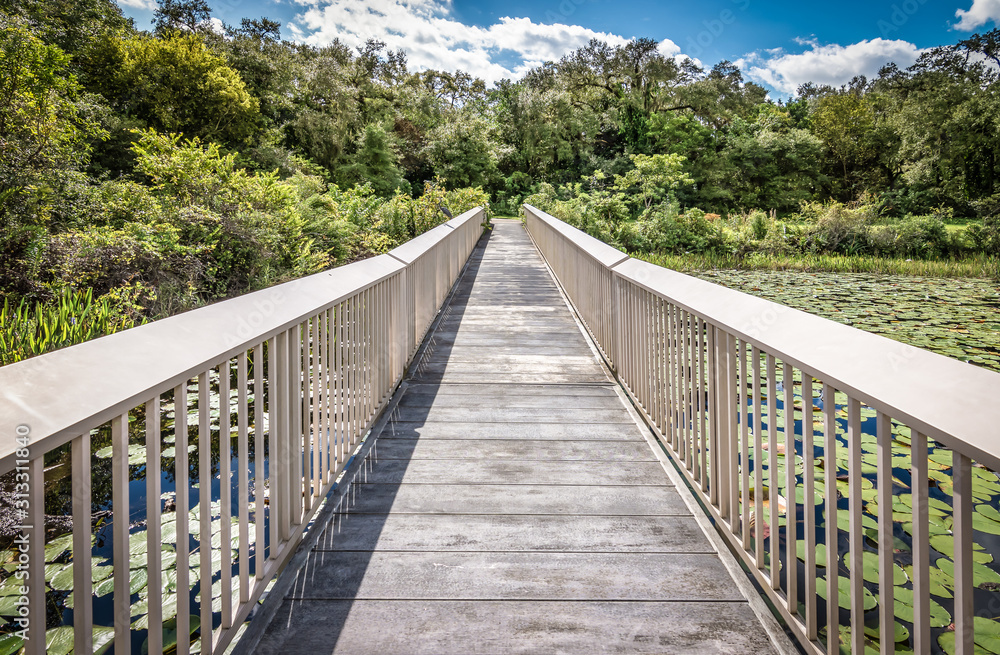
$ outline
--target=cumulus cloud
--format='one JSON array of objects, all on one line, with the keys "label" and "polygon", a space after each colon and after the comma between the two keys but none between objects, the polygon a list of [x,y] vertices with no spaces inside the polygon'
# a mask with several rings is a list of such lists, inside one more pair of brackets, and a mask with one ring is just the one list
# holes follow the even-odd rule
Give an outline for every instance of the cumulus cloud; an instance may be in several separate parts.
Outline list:
[{"label": "cumulus cloud", "polygon": [[1000,0],[974,0],[969,10],[958,9],[955,16],[960,20],[953,26],[957,29],[965,31],[972,31],[985,24],[992,21],[996,24],[1000,24]]},{"label": "cumulus cloud", "polygon": [[792,53],[768,51],[763,55],[752,53],[735,62],[750,78],[768,85],[784,93],[793,94],[801,84],[808,82],[838,86],[848,83],[855,75],[875,76],[881,67],[891,61],[903,68],[913,64],[921,54],[921,50],[907,41],[876,38],[844,46],[836,44],[821,45],[815,41],[805,41],[809,49],[801,53]]},{"label": "cumulus cloud", "polygon": [[[468,26],[454,18],[450,0],[293,0],[303,8],[288,27],[294,40],[318,46],[330,44],[335,38],[350,46],[363,45],[369,38],[376,38],[386,43],[391,50],[404,49],[412,69],[464,70],[491,83],[504,78],[517,78],[541,62],[558,59],[567,53],[584,46],[595,37],[617,46],[629,40],[614,34],[596,31],[576,25],[535,23],[531,19],[504,17],[489,27]],[[680,49],[668,40],[660,45],[676,55]],[[502,66],[498,61],[509,62]]]}]

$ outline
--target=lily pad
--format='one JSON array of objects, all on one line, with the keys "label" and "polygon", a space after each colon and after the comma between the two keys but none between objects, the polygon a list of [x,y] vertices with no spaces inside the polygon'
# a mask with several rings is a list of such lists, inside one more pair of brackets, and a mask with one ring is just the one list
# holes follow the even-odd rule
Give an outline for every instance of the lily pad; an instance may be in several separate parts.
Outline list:
[{"label": "lily pad", "polygon": [[[845,576],[838,576],[838,605],[843,609],[850,610],[851,591],[850,579]],[[865,611],[872,609],[877,606],[877,601],[869,589],[863,588],[863,606]],[[817,578],[816,592],[819,597],[827,600],[827,579],[825,575]]]},{"label": "lily pad", "polygon": [[[914,622],[914,594],[912,589],[904,586],[896,586],[893,591],[895,616],[899,619],[910,623]],[[929,601],[930,626],[939,628],[949,625],[952,620],[951,614],[931,597]]]},{"label": "lily pad", "polygon": [[[1000,584],[1000,574],[984,564],[973,561],[973,584],[979,586],[987,583],[996,584]],[[934,564],[953,580],[954,578],[954,562],[947,558],[939,558]]]},{"label": "lily pad", "polygon": [[[177,623],[176,618],[165,620],[163,624],[163,636],[162,640],[164,652],[175,652],[178,642]],[[190,623],[190,635],[194,635],[198,630],[200,626],[200,618],[196,615],[191,615],[189,619]],[[143,644],[141,648],[142,655],[148,655],[149,651],[148,638]]]},{"label": "lily pad", "polygon": [[[900,643],[909,639],[910,632],[908,628],[898,622],[894,622],[894,643]],[[881,635],[879,626],[871,626],[865,625],[864,628],[865,635],[873,639],[879,640]]]},{"label": "lily pad", "polygon": [[[879,577],[880,565],[878,553],[870,551],[864,551],[862,555],[863,567],[863,577],[866,582],[875,583],[879,583]],[[901,585],[906,583],[908,579],[902,568],[897,564],[893,562],[893,585]],[[843,556],[845,564],[850,571],[851,564],[850,551]]]},{"label": "lily pad", "polygon": [[[984,652],[994,654],[1000,654],[1000,623],[990,618],[977,616],[973,618],[974,640],[976,653]],[[944,652],[951,655],[957,652],[955,634],[954,629],[941,634],[938,638],[938,643]]]}]

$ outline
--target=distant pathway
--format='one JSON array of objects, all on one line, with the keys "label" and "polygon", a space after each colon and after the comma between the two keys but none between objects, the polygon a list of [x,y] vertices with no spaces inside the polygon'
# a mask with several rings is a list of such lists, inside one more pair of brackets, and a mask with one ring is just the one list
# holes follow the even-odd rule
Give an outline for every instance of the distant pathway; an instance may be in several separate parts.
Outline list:
[{"label": "distant pathway", "polygon": [[350,509],[336,515],[311,553],[256,651],[263,654],[524,653],[773,653],[768,636],[667,474],[585,340],[526,232],[517,221],[497,221],[491,237],[477,251],[376,442],[374,463],[350,495]]}]

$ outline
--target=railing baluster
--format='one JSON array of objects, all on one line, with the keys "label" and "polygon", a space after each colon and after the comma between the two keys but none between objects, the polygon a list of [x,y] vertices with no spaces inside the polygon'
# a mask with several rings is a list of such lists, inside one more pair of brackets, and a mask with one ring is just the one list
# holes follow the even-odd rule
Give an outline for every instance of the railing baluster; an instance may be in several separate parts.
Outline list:
[{"label": "railing baluster", "polygon": [[797,536],[796,532],[797,502],[796,451],[794,405],[794,370],[788,362],[783,362],[784,415],[784,436],[786,479],[786,509],[785,513],[786,523],[785,527],[786,543],[786,607],[793,616],[798,613],[797,590]]},{"label": "railing baluster", "polygon": [[693,360],[692,369],[692,380],[696,380],[698,391],[698,412],[692,415],[692,420],[698,420],[697,430],[701,446],[700,462],[702,473],[703,484],[712,482],[709,465],[709,454],[715,455],[711,450],[712,433],[709,413],[707,406],[710,400],[709,395],[709,359],[708,350],[711,346],[706,337],[708,326],[697,317],[694,322],[698,329],[697,342],[694,346],[696,356]]},{"label": "railing baluster", "polygon": [[292,471],[290,481],[291,525],[296,526],[302,523],[306,487],[307,483],[303,460],[307,452],[306,432],[308,428],[308,368],[303,366],[303,358],[308,356],[308,322],[292,327],[292,336],[290,340],[292,364],[292,379],[290,403],[293,418],[289,453],[292,459],[291,464]]},{"label": "railing baluster", "polygon": [[972,491],[971,459],[958,451],[953,451],[953,482],[954,486],[953,509],[955,612],[954,618],[956,655],[974,655],[974,602],[973,591],[975,587],[973,578]]},{"label": "railing baluster", "polygon": [[916,430],[911,428],[911,469],[912,511],[913,530],[912,535],[913,561],[913,596],[914,604],[913,637],[914,653],[929,653],[931,646],[930,627],[930,589],[929,566],[930,561],[928,499],[928,470],[929,466],[927,437]]},{"label": "railing baluster", "polygon": [[200,515],[199,540],[200,562],[198,576],[200,593],[201,651],[202,655],[211,655],[213,645],[212,634],[212,546],[211,541],[212,525],[211,497],[212,479],[212,441],[210,415],[210,403],[211,393],[209,372],[199,373],[198,382],[199,395],[198,406],[199,425],[198,434],[199,473],[198,480],[199,511]]},{"label": "railing baluster", "polygon": [[737,400],[739,409],[740,437],[741,446],[739,467],[741,476],[741,537],[744,549],[749,552],[751,548],[750,539],[750,492],[749,441],[748,401],[747,343],[741,339],[737,342],[739,364],[739,391]]},{"label": "railing baluster", "polygon": [[[90,599],[92,595],[92,506],[92,486],[90,440],[90,433],[86,432],[72,440],[71,448],[72,468],[72,497],[73,531],[74,600]],[[93,653],[93,604],[89,602],[74,602],[74,652],[85,653]],[[159,437],[157,433],[157,447],[159,444]],[[152,638],[149,644],[154,645]],[[150,613],[150,621],[154,616]]]},{"label": "railing baluster", "polygon": [[[254,498],[255,540],[254,554],[255,579],[259,581],[263,580],[266,561],[265,531],[267,510],[264,495],[267,482],[267,471],[265,459],[266,448],[264,422],[265,394],[267,399],[269,431],[272,435],[275,423],[273,413],[274,371],[275,338],[266,343],[269,355],[265,359],[263,343],[255,345],[253,353],[254,377]],[[274,521],[270,519],[270,543],[274,544],[276,527]],[[268,439],[273,454],[273,437]],[[265,388],[265,363],[267,379]]]},{"label": "railing baluster", "polygon": [[649,316],[648,322],[650,335],[648,345],[651,383],[651,405],[650,418],[653,426],[662,432],[660,420],[661,400],[662,388],[660,382],[659,364],[660,360],[659,354],[661,349],[662,339],[659,332],[658,311],[660,299],[650,292],[647,296]]},{"label": "railing baluster", "polygon": [[755,561],[758,570],[763,571],[765,567],[764,546],[764,531],[765,519],[763,507],[764,492],[763,477],[764,456],[762,430],[762,420],[763,412],[761,398],[760,351],[757,346],[753,346],[751,351],[752,361],[753,426],[754,440],[754,513]]},{"label": "railing baluster", "polygon": [[312,391],[310,395],[312,407],[312,425],[311,430],[307,431],[307,441],[310,445],[306,452],[311,453],[311,468],[312,472],[311,489],[307,486],[306,509],[311,510],[314,503],[319,501],[322,484],[322,448],[321,443],[322,421],[322,404],[321,377],[323,329],[321,319],[322,315],[320,314],[312,319],[311,340],[308,352],[311,353],[311,369]]},{"label": "railing baluster", "polygon": [[889,416],[879,411],[876,418],[877,460],[877,492],[879,513],[878,518],[879,602],[880,638],[882,655],[892,655],[895,651],[894,584],[894,561],[893,556],[894,548],[892,504],[893,498],[892,465],[892,430]]},{"label": "railing baluster", "polygon": [[770,582],[772,590],[778,590],[780,586],[779,528],[778,521],[780,495],[778,485],[777,460],[777,402],[776,379],[776,365],[774,356],[768,353],[766,359],[768,426],[767,430],[768,436],[767,442],[768,462],[768,489],[770,529],[769,543],[770,557]]},{"label": "railing baluster", "polygon": [[[44,503],[44,453],[34,453],[28,464],[28,506],[24,533],[28,540],[28,576],[27,580],[28,602],[28,617],[26,652],[31,655],[46,653],[46,621],[46,589],[44,571],[45,526]],[[127,540],[125,540],[124,575],[119,575],[120,557],[119,548],[114,552],[115,580],[115,628],[117,636],[121,630],[119,623],[120,611],[118,590],[120,578],[124,578],[126,594],[128,589],[128,557]],[[114,529],[118,529],[120,512],[114,511]],[[126,514],[124,523],[126,532],[128,523]],[[114,490],[118,490],[119,485],[115,482]],[[125,463],[127,479],[127,454]],[[129,628],[127,619],[124,628]]]},{"label": "railing baluster", "polygon": [[839,655],[840,649],[839,628],[839,557],[838,490],[837,486],[838,462],[836,454],[837,446],[835,389],[828,384],[824,384],[822,389],[824,425],[824,437],[825,525],[827,597],[827,655]]},{"label": "railing baluster", "polygon": [[676,449],[680,452],[688,471],[693,471],[695,479],[697,479],[697,473],[695,465],[692,446],[686,438],[681,428],[680,416],[682,409],[679,346],[679,332],[677,320],[677,307],[668,301],[669,349],[670,381],[671,401],[671,431]]},{"label": "railing baluster", "polygon": [[330,310],[326,309],[319,316],[319,377],[316,401],[319,407],[319,420],[316,427],[318,434],[315,440],[318,449],[317,486],[315,493],[318,498],[323,494],[329,481],[329,456],[328,445],[329,423],[329,393],[330,389],[329,370],[329,354],[328,323]]},{"label": "railing baluster", "polygon": [[[336,468],[339,470],[345,460],[344,451],[346,428],[345,373],[346,369],[345,346],[344,340],[345,336],[345,305],[342,301],[337,307],[335,317],[336,323],[337,343],[335,364],[336,386],[335,394],[337,423],[336,454],[335,460]],[[412,327],[412,324],[408,324],[408,329]],[[414,284],[411,279],[410,284]]]},{"label": "railing baluster", "polygon": [[805,567],[804,580],[806,632],[806,638],[811,641],[816,641],[818,633],[816,581],[817,564],[816,559],[817,542],[816,529],[815,462],[813,411],[813,379],[811,375],[802,370],[802,389],[801,393],[803,410],[802,427],[804,471],[803,476],[803,500],[805,551]]},{"label": "railing baluster", "polygon": [[[159,600],[163,597],[162,588],[161,491],[161,437],[160,398],[158,396],[145,404],[146,433],[145,438],[146,460],[146,498],[147,548],[148,645],[148,653],[162,653],[162,606]],[[79,652],[88,652],[85,648]]]},{"label": "railing baluster", "polygon": [[176,507],[175,511],[177,566],[177,648],[179,655],[188,655],[190,648],[190,599],[189,592],[191,587],[189,557],[190,547],[189,514],[190,498],[189,493],[190,485],[188,449],[188,401],[187,396],[188,380],[174,388],[175,427],[174,431],[175,443],[175,481]]},{"label": "railing baluster", "polygon": [[[717,479],[715,475],[718,463],[718,454],[714,449],[713,436],[715,432],[715,414],[710,412],[707,423],[705,417],[706,398],[710,407],[714,399],[713,385],[710,377],[706,375],[705,362],[707,349],[708,364],[707,371],[715,370],[714,353],[714,344],[711,332],[706,335],[706,330],[700,319],[696,319],[697,343],[691,343],[688,371],[689,386],[690,392],[686,406],[690,408],[697,402],[698,413],[689,412],[689,418],[692,422],[699,417],[698,428],[702,477],[702,491],[710,491],[710,499],[713,504],[718,503],[718,488]],[[685,312],[685,323],[689,331],[695,318]],[[697,397],[693,397],[695,382],[698,390]],[[711,462],[708,460],[711,451]]]},{"label": "railing baluster", "polygon": [[[116,653],[130,653],[130,614],[131,604],[130,600],[129,549],[129,467],[128,463],[129,415],[125,413],[112,419],[112,461],[113,557],[113,604]],[[36,616],[45,616],[44,611]]]},{"label": "railing baluster", "polygon": [[221,598],[221,625],[223,632],[232,627],[233,616],[232,611],[232,572],[231,559],[232,549],[231,526],[232,506],[231,445],[232,433],[231,428],[230,383],[230,360],[226,359],[219,365],[220,377],[219,387],[220,407],[220,429],[219,433],[220,469],[220,542],[221,554],[220,577],[222,593]]},{"label": "railing baluster", "polygon": [[[248,393],[248,360],[246,351],[241,351],[237,356],[237,428],[238,432],[237,453],[238,497],[239,521],[238,534],[239,548],[238,552],[239,564],[239,601],[241,606],[249,601],[249,542],[250,538],[249,523],[250,502],[249,497],[249,416]],[[255,547],[259,548],[261,544],[257,543]]]},{"label": "railing baluster", "polygon": [[270,538],[269,557],[272,561],[277,559],[279,543],[287,538],[287,494],[281,491],[287,486],[288,468],[287,442],[288,424],[288,331],[281,331],[272,342],[268,385],[271,392],[270,397],[271,402],[269,428],[269,503],[271,533]]},{"label": "railing baluster", "polygon": [[855,398],[848,396],[848,445],[849,459],[848,476],[849,492],[850,562],[849,560],[851,599],[851,644],[852,652],[860,653],[864,652],[864,616],[863,543],[864,537],[862,521],[862,441],[860,410],[860,402]]},{"label": "railing baluster", "polygon": [[737,426],[737,376],[738,366],[736,350],[736,338],[729,333],[721,332],[724,336],[726,374],[725,379],[726,384],[720,419],[725,427],[725,432],[727,459],[728,466],[724,472],[729,490],[729,517],[731,530],[736,533],[740,514],[739,495],[739,450]]},{"label": "railing baluster", "polygon": [[715,396],[709,404],[709,413],[714,419],[716,428],[712,431],[714,451],[712,473],[712,482],[720,485],[716,503],[723,520],[729,520],[732,526],[732,509],[729,504],[730,498],[730,488],[734,480],[730,475],[730,466],[729,462],[732,452],[729,447],[729,413],[726,407],[729,401],[729,359],[727,348],[728,337],[722,329],[709,324],[708,329],[710,338],[715,340],[715,346],[712,350],[715,356],[715,365],[711,369],[714,380]]}]

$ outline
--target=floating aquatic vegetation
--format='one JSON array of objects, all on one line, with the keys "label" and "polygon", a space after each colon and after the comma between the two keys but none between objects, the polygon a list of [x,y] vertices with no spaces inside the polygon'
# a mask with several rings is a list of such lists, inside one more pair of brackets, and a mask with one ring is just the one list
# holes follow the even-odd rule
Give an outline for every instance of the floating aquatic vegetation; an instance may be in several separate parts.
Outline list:
[{"label": "floating aquatic vegetation", "polygon": [[911,345],[1000,372],[1000,284],[985,279],[926,278],[861,274],[820,273],[776,271],[717,270],[690,273],[695,277],[767,299]]}]

